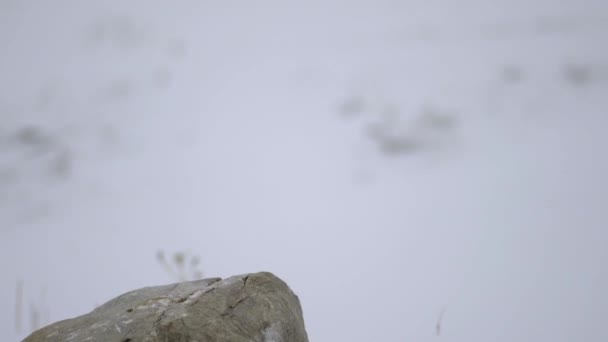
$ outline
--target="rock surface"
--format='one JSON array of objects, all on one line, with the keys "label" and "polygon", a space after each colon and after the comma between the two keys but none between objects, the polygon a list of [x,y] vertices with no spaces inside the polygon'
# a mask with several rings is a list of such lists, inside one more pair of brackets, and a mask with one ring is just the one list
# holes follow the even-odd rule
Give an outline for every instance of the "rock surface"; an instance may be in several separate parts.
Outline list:
[{"label": "rock surface", "polygon": [[264,272],[230,277],[226,279],[213,278],[155,287],[147,287],[126,293],[108,302],[85,315],[52,324],[33,333],[24,340],[26,342],[51,341],[106,341],[129,342],[149,341],[220,342],[308,342],[303,320],[302,310],[298,298],[283,281],[272,274]]}]

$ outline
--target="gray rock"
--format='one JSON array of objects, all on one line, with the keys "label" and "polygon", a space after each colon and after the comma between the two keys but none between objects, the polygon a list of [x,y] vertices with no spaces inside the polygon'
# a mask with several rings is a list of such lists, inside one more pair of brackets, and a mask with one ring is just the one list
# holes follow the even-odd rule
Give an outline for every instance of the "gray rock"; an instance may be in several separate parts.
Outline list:
[{"label": "gray rock", "polygon": [[108,302],[85,315],[52,324],[33,333],[24,340],[25,342],[52,341],[105,341],[128,342],[150,341],[229,342],[308,342],[303,320],[302,310],[298,298],[283,281],[269,272],[235,276],[225,279],[213,278],[154,287],[148,287],[126,293]]}]

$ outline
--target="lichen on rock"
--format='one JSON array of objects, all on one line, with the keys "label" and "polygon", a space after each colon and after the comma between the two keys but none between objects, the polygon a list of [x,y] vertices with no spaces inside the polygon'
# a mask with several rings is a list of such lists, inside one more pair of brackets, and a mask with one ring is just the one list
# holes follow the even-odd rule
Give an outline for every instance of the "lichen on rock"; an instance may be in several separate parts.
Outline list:
[{"label": "lichen on rock", "polygon": [[212,278],[178,283],[170,285],[143,288],[126,293],[108,302],[85,315],[51,324],[31,334],[24,342],[53,341],[82,341],[153,342],[157,341],[220,342],[308,342],[301,306],[297,297],[282,280],[267,272],[232,276],[226,279]]}]

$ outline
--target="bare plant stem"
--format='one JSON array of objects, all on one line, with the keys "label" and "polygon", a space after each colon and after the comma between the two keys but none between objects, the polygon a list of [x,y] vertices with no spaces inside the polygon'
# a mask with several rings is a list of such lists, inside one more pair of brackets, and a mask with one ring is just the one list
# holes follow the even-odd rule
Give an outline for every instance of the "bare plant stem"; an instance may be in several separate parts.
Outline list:
[{"label": "bare plant stem", "polygon": [[16,283],[15,304],[15,330],[18,334],[19,333],[21,332],[22,324],[21,320],[22,316],[23,296],[23,281],[19,278]]}]

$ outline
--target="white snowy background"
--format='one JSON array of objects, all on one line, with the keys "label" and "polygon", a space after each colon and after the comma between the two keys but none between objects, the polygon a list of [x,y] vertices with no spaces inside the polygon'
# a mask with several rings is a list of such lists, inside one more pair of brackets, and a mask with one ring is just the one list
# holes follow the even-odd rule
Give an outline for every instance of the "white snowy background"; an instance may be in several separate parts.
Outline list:
[{"label": "white snowy background", "polygon": [[[516,341],[525,342],[608,341],[608,151],[608,3],[604,0],[451,0],[165,1],[0,0],[0,336],[3,341],[19,340],[29,333],[31,312],[38,312],[40,325],[80,315],[129,289],[173,282],[154,258],[158,249],[198,254],[206,276],[222,276],[267,270],[283,278],[301,298],[310,341]],[[15,332],[16,283],[23,283],[22,332]],[[442,311],[440,335],[435,326]]]}]

